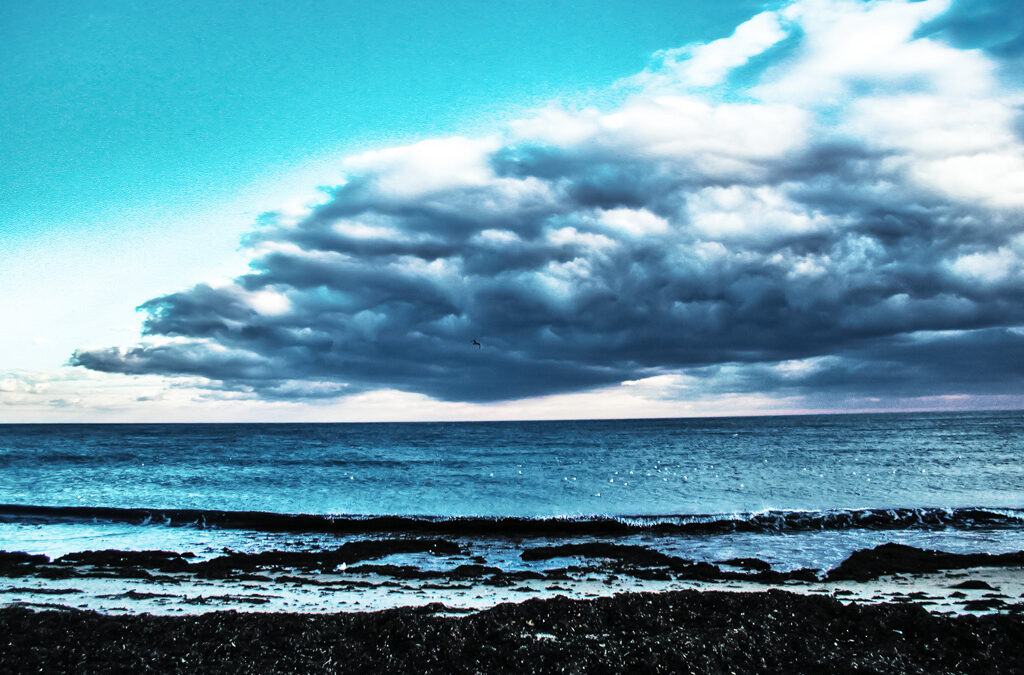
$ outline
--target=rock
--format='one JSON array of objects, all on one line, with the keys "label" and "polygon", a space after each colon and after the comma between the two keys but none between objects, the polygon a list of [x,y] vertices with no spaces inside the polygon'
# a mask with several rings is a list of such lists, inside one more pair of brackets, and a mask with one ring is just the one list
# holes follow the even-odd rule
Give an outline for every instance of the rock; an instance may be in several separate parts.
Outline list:
[{"label": "rock", "polygon": [[668,555],[640,546],[621,545],[599,542],[590,542],[586,543],[574,543],[525,549],[521,554],[523,561],[535,561],[563,557],[605,558],[636,565],[677,567],[691,565],[692,561]]},{"label": "rock", "polygon": [[733,558],[726,560],[717,562],[717,564],[740,568],[757,572],[766,572],[771,570],[771,565],[757,558]]},{"label": "rock", "polygon": [[983,611],[987,611],[1001,607],[1006,604],[1003,600],[992,598],[988,599],[970,600],[960,603],[964,608],[970,610]]},{"label": "rock", "polygon": [[978,580],[967,580],[950,586],[950,588],[955,589],[991,590],[997,590],[986,582]]},{"label": "rock", "polygon": [[660,594],[628,594],[590,600],[536,599],[453,618],[443,605],[362,613],[317,615],[216,612],[195,616],[111,616],[79,611],[32,611],[17,607],[0,608],[0,661],[9,672],[195,673],[200,672],[319,673],[412,672],[420,673],[479,672],[644,672],[648,673],[793,672],[1024,672],[1024,616],[935,616],[914,605],[847,606],[829,597],[806,597],[778,591],[763,593],[702,593],[686,591]]},{"label": "rock", "polygon": [[22,552],[9,552],[4,550],[0,552],[0,576],[14,577],[27,575],[32,573],[41,565],[45,565],[51,561],[46,555],[34,555]]},{"label": "rock", "polygon": [[990,554],[957,554],[917,548],[900,544],[889,543],[870,549],[858,550],[826,575],[826,579],[831,581],[840,580],[854,580],[863,581],[897,573],[930,572],[946,569],[960,569],[974,567],[1024,566],[1024,551],[996,555]]}]

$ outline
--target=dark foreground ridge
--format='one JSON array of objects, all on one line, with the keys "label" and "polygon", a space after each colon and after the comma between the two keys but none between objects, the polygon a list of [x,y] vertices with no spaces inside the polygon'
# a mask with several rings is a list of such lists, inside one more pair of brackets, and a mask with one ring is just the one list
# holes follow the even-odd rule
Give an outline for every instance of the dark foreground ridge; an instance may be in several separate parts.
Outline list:
[{"label": "dark foreground ridge", "polygon": [[215,613],[188,617],[109,616],[79,611],[33,612],[23,608],[0,609],[0,662],[5,672],[82,673],[258,673],[399,672],[434,673],[503,672],[673,673],[766,672],[1008,673],[1024,671],[1024,617],[1000,615],[950,617],[933,615],[914,605],[845,606],[832,598],[800,596],[779,591],[755,594],[685,591],[661,594],[635,594],[588,600],[530,600],[460,617],[438,616],[441,606],[334,615]]},{"label": "dark foreground ridge", "polygon": [[560,517],[551,518],[489,517],[376,516],[293,514],[252,511],[235,511],[0,504],[0,522],[33,522],[42,523],[99,521],[147,525],[250,530],[263,532],[357,534],[414,534],[438,536],[552,537],[587,536],[627,536],[639,533],[712,535],[736,532],[792,532],[859,529],[881,530],[936,529],[1024,529],[1024,509],[995,509],[982,507],[934,508],[846,509],[816,511],[767,511],[754,513]]}]

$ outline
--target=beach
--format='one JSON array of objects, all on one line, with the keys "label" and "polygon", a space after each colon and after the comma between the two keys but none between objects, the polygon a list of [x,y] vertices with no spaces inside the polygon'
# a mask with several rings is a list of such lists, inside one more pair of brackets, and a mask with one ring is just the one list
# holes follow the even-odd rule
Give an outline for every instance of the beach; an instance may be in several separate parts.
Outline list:
[{"label": "beach", "polygon": [[[327,552],[228,553],[204,560],[167,551],[105,551],[71,554],[55,560],[39,555],[4,553],[0,559],[3,634],[0,659],[8,672],[365,672],[369,669],[399,672],[1013,672],[1024,666],[1019,646],[1024,634],[1024,553],[961,555],[891,544],[856,552],[833,569],[778,571],[757,558],[698,563],[637,546],[596,543],[523,547],[520,558],[548,562],[544,572],[500,569],[463,561],[465,547],[446,539],[360,540]],[[369,563],[415,552],[442,561],[432,567]]]}]

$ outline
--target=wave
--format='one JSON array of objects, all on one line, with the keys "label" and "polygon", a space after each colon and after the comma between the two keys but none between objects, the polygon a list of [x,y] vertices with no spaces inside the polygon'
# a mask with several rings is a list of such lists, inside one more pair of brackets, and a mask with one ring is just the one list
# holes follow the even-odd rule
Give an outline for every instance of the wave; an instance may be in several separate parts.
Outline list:
[{"label": "wave", "polygon": [[643,534],[711,535],[738,532],[790,533],[820,530],[853,530],[1024,529],[1024,509],[1001,509],[981,507],[947,508],[838,509],[816,511],[774,510],[751,513],[556,517],[549,518],[283,514],[273,512],[30,505],[0,504],[0,522],[39,524],[101,522],[140,525],[244,530],[285,533],[374,534],[429,534],[455,536],[533,536],[544,537],[595,536],[611,537]]}]

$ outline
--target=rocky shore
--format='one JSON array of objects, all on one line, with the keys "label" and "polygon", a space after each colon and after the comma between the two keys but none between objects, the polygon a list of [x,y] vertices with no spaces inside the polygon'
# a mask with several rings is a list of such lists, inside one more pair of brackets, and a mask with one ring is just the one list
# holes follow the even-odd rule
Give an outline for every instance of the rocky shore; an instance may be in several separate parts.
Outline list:
[{"label": "rocky shore", "polygon": [[914,603],[936,613],[996,612],[1021,615],[1024,607],[1024,552],[957,554],[890,543],[854,552],[832,570],[799,569],[777,570],[758,558],[732,558],[712,562],[681,558],[644,547],[601,542],[529,545],[512,548],[501,562],[479,556],[473,542],[412,538],[350,541],[338,547],[311,551],[222,552],[204,558],[190,552],[101,550],[70,553],[53,559],[44,555],[0,551],[0,606],[93,610],[106,614],[186,615],[227,610],[270,613],[339,613],[444,604],[452,612],[470,612],[527,599],[587,599],[637,593],[665,593],[684,590],[762,592],[774,588],[806,595],[825,595],[853,604]]},{"label": "rocky shore", "polygon": [[[381,573],[396,577],[461,579],[471,577],[489,577],[496,585],[529,578],[564,578],[569,571],[580,571],[579,567],[549,569],[546,574],[505,571],[481,564],[459,544],[445,539],[415,539],[357,540],[327,551],[265,551],[260,553],[228,552],[199,562],[191,552],[102,550],[71,553],[52,560],[45,555],[0,551],[0,578],[36,577],[45,579],[98,578],[132,578],[148,581],[159,579],[161,574],[182,573],[206,579],[271,580],[257,572],[289,569],[324,574],[341,569],[348,570],[350,565],[401,554],[424,553],[435,557],[466,558],[474,561],[443,572],[391,565],[354,567],[351,571]],[[922,573],[978,567],[1024,567],[1024,551],[1000,554],[956,554],[890,543],[854,552],[836,568],[821,576],[820,570],[804,569],[777,572],[768,563],[754,558],[724,560],[714,564],[667,555],[644,547],[595,542],[524,548],[519,556],[524,562],[571,558],[599,561],[594,568],[631,576],[650,577],[650,570],[659,570],[667,578],[701,580],[737,580],[771,583],[790,581],[843,580],[864,581],[898,573]],[[744,570],[731,571],[722,567]]]},{"label": "rocky shore", "polygon": [[497,672],[686,672],[697,673],[808,672],[1007,673],[1024,671],[1024,618],[1018,615],[940,616],[913,604],[845,605],[833,598],[805,596],[774,590],[761,593],[681,592],[634,594],[583,600],[557,598],[502,605],[463,616],[452,616],[440,605],[362,613],[304,614],[218,612],[189,616],[112,616],[76,610],[36,611],[14,606],[0,610],[0,658],[3,672],[84,673],[160,673]]},{"label": "rocky shore", "polygon": [[956,554],[889,543],[855,552],[832,570],[776,570],[756,557],[696,562],[644,547],[592,542],[520,546],[517,557],[530,567],[503,569],[485,563],[470,544],[441,539],[404,538],[353,541],[331,549],[312,551],[225,552],[204,558],[174,551],[84,551],[57,557],[0,551],[0,602],[0,673],[102,673],[534,672],[841,672],[979,673],[1024,672],[1024,553]]}]

